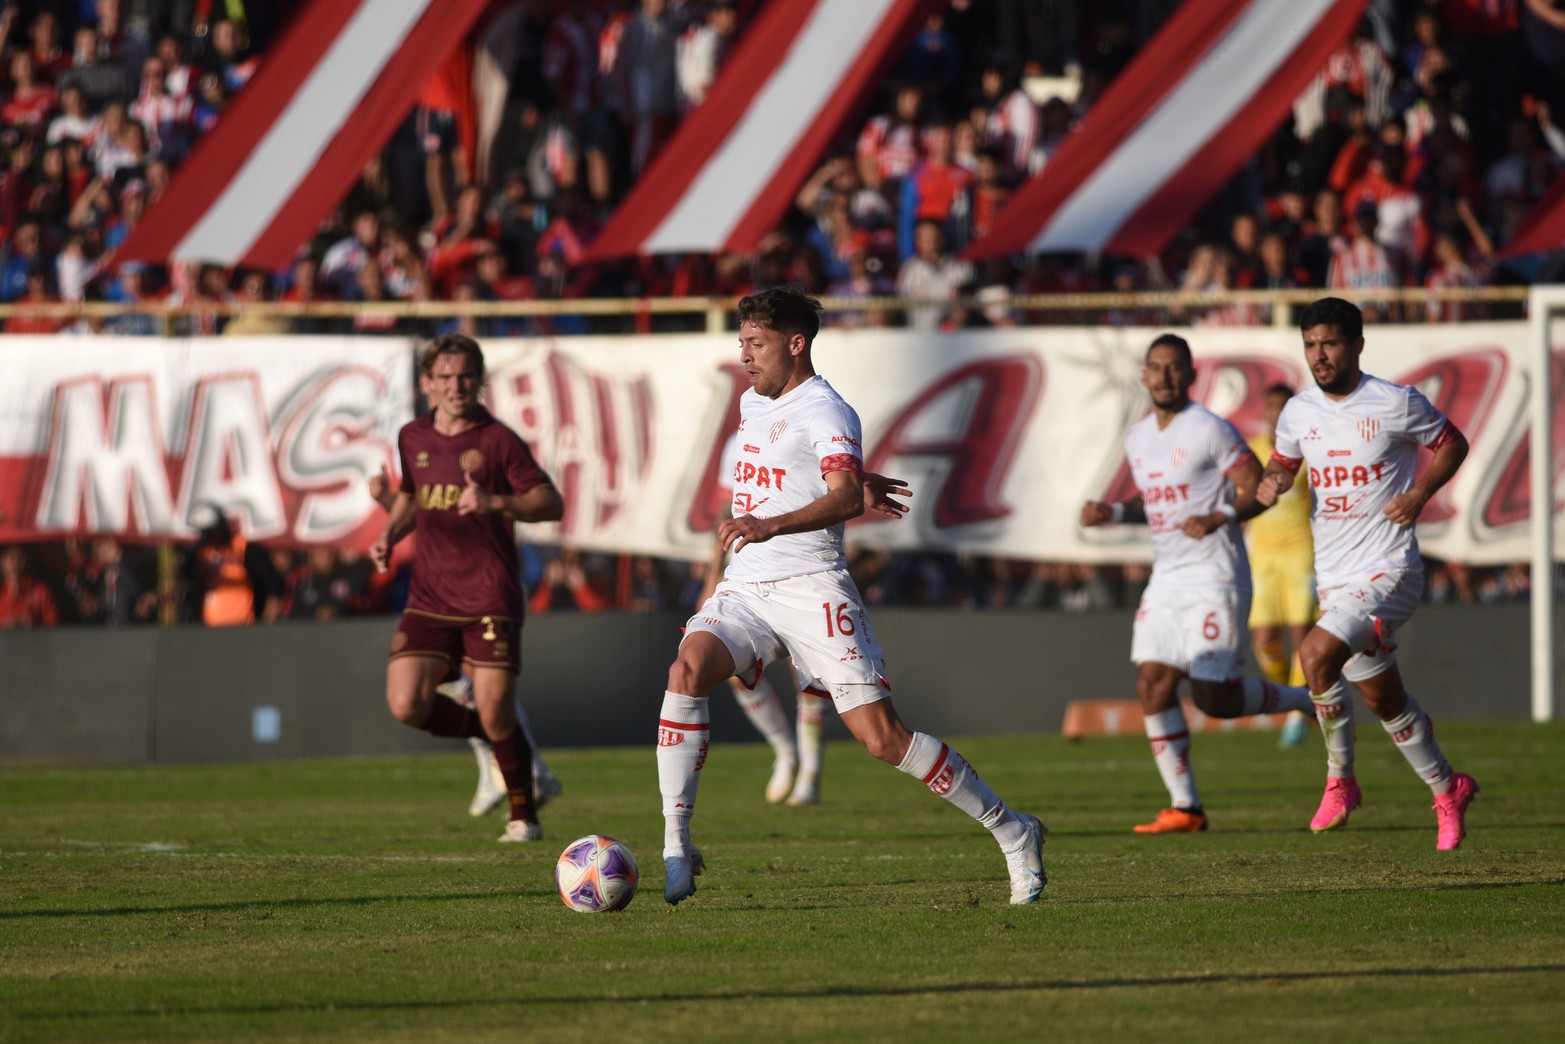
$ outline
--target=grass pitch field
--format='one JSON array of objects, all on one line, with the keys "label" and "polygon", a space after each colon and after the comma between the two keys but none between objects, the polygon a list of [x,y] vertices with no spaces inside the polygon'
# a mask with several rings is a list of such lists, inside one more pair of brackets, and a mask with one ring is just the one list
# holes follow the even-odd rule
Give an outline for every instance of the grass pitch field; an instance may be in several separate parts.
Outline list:
[{"label": "grass pitch field", "polygon": [[[549,840],[533,847],[495,844],[502,820],[467,817],[473,766],[469,755],[99,771],[0,767],[0,1041],[117,1040],[1020,1040],[1557,1040],[1565,1021],[1565,726],[1442,724],[1445,750],[1482,784],[1462,851],[1438,854],[1427,793],[1373,724],[1360,729],[1360,778],[1367,800],[1346,831],[1313,837],[1305,828],[1323,782],[1319,739],[1280,753],[1271,734],[1197,735],[1196,768],[1214,825],[1208,834],[1138,838],[1128,831],[1164,801],[1143,740],[1125,736],[1070,744],[1051,736],[970,739],[957,744],[1014,806],[1038,813],[1053,831],[1043,854],[1052,879],[1039,906],[1009,908],[1002,858],[986,833],[914,782],[843,742],[830,746],[822,806],[794,810],[761,801],[770,755],[762,745],[717,745],[705,771],[695,832],[710,864],[697,896],[674,910],[661,901],[661,831],[652,747],[550,752],[567,791],[544,815]],[[621,837],[642,861],[642,892],[622,915],[576,915],[553,895],[553,860],[569,839],[594,831]]]}]

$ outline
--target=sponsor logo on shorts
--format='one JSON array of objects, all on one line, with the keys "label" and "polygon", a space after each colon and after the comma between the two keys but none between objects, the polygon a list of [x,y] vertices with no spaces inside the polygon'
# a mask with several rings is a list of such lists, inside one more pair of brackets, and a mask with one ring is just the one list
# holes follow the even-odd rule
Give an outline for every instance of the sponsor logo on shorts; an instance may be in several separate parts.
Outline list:
[{"label": "sponsor logo on shorts", "polygon": [[859,651],[857,647],[849,646],[845,655],[839,658],[839,662],[847,662],[863,660],[864,656]]},{"label": "sponsor logo on shorts", "polygon": [[471,448],[460,454],[458,462],[462,470],[469,472],[479,470],[484,462],[484,457],[481,451],[475,448]]}]

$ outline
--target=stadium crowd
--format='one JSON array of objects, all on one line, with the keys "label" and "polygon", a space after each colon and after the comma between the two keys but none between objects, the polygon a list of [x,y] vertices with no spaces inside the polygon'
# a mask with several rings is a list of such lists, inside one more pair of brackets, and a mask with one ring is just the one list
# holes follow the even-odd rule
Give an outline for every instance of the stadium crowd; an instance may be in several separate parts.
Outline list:
[{"label": "stadium crowd", "polygon": [[[243,90],[301,0],[5,0],[0,22],[0,302],[168,300],[194,307],[177,332],[471,333],[480,336],[648,329],[646,317],[452,318],[436,326],[365,308],[352,319],[274,320],[200,312],[202,301],[456,301],[744,293],[791,279],[812,292],[850,298],[890,294],[951,302],[897,313],[844,309],[829,323],[942,329],[1044,322],[1244,324],[1271,321],[1264,307],[1230,306],[1171,313],[1026,314],[1010,303],[1018,293],[1091,290],[1468,286],[1565,279],[1565,251],[1498,261],[1495,256],[1565,163],[1565,3],[1560,0],[1373,0],[1357,33],[1334,54],[1269,142],[1185,232],[1155,258],[1049,254],[973,264],[959,257],[1025,179],[1043,171],[1067,134],[1176,7],[1178,0],[951,0],[930,14],[882,90],[798,192],[794,210],[754,254],[684,255],[583,264],[585,246],[711,82],[759,7],[757,0],[533,0],[522,4],[501,132],[480,171],[464,143],[447,77],[437,77],[379,156],[285,272],[119,263],[114,254],[146,211],[165,197],[173,172]],[[200,543],[159,566],[159,551],[102,540],[5,552],[0,625],[203,619],[203,589]],[[860,549],[853,568],[870,603],[1085,609],[1133,604],[1146,571],[928,554],[888,556]],[[535,610],[689,607],[701,566],[536,549],[526,561]],[[257,620],[397,609],[397,583],[379,583],[356,554],[277,552],[209,565],[246,572]],[[1453,563],[1433,573],[1427,598],[1497,602],[1525,595],[1524,568],[1480,572]],[[1482,305],[1433,303],[1412,314],[1369,302],[1366,319],[1396,321],[1478,318]],[[130,314],[69,325],[144,337],[165,331],[151,315]],[[15,312],[3,324],[7,333],[62,331],[66,320]]]},{"label": "stadium crowd", "polygon": [[[931,306],[899,315],[844,310],[834,322],[942,328],[1061,319],[1016,313],[1013,294],[1045,291],[1482,285],[1559,276],[1560,254],[1496,262],[1495,255],[1565,162],[1565,7],[1556,0],[1374,0],[1358,33],[1335,53],[1275,135],[1185,233],[1156,258],[1068,255],[1016,257],[974,266],[959,257],[1023,180],[1044,170],[1066,135],[1177,6],[1176,0],[1121,0],[1107,3],[953,0],[931,13],[876,99],[799,191],[793,213],[750,255],[681,255],[584,265],[581,254],[630,185],[698,103],[759,6],[756,0],[536,0],[518,5],[518,26],[501,130],[476,171],[446,72],[434,78],[397,133],[286,272],[116,263],[114,250],[167,190],[171,174],[247,83],[298,2],[258,4],[251,0],[10,0],[0,12],[0,61],[6,73],[0,113],[0,301],[26,301],[469,300],[740,293],[792,279],[815,293],[943,298],[969,291],[984,302],[977,310]],[[1127,310],[1100,317],[1112,322],[1250,323],[1268,319],[1257,307],[1225,307],[1165,318]],[[580,320],[449,320],[481,335],[586,331]],[[270,332],[276,323],[203,315],[186,322],[191,332]],[[339,325],[362,332],[432,332],[369,310]],[[1474,309],[1447,303],[1404,317],[1394,305],[1370,306],[1370,319],[1451,319]],[[8,332],[54,331],[60,320],[23,314],[8,319]],[[105,322],[105,330],[131,334],[162,332],[143,315]]]}]

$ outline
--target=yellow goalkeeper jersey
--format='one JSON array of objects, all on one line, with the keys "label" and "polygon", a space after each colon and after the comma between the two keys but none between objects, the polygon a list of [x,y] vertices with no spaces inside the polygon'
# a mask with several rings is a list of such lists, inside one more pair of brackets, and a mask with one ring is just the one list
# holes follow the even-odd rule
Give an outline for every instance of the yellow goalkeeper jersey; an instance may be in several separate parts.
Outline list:
[{"label": "yellow goalkeeper jersey", "polygon": [[[1277,503],[1248,522],[1245,529],[1246,541],[1251,557],[1313,547],[1310,527],[1311,499],[1307,481],[1302,473]],[[1272,436],[1262,433],[1248,440],[1248,444],[1263,466],[1268,463],[1274,450]]]}]

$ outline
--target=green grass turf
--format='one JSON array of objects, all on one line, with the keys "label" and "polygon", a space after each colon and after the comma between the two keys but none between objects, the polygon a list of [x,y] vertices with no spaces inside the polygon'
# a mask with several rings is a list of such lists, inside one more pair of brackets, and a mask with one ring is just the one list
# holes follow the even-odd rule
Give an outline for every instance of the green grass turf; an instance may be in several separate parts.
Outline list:
[{"label": "green grass turf", "polygon": [[[1319,741],[1282,753],[1269,733],[1198,734],[1194,761],[1214,826],[1207,834],[1139,838],[1128,831],[1165,800],[1142,739],[1119,736],[1071,744],[1051,736],[976,738],[958,744],[1004,797],[1051,825],[1045,859],[1052,881],[1037,907],[1009,908],[1002,857],[982,830],[917,784],[844,742],[830,745],[822,806],[769,807],[760,799],[771,759],[762,745],[719,744],[706,767],[694,833],[710,864],[697,895],[675,910],[661,901],[661,828],[652,748],[551,751],[566,792],[544,815],[549,840],[534,846],[499,846],[500,817],[476,821],[464,814],[474,774],[468,754],[226,766],[107,769],[0,768],[0,1040],[944,1040],[1559,1040],[1565,1014],[1565,726],[1441,725],[1448,755],[1482,783],[1463,850],[1437,854],[1428,795],[1377,727],[1362,728],[1359,771],[1367,802],[1345,831],[1313,837],[1305,828],[1323,782]],[[553,895],[552,862],[567,840],[592,831],[617,835],[641,858],[644,888],[624,914],[580,915]]]}]

